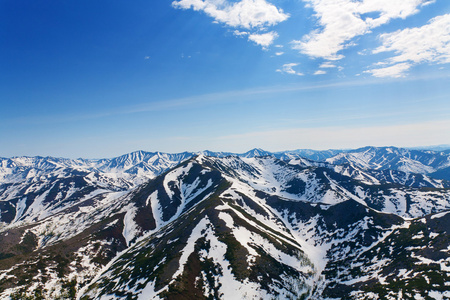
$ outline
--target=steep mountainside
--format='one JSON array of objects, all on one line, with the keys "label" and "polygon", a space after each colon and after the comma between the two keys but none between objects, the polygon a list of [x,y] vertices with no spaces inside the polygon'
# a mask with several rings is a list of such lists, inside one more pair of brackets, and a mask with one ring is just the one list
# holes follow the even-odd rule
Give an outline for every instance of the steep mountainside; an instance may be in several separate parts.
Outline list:
[{"label": "steep mountainside", "polygon": [[2,161],[0,192],[0,299],[154,299],[449,299],[450,271],[450,190],[445,180],[434,180],[425,175],[379,168],[375,170],[348,163],[338,165],[296,157],[286,158],[251,150],[246,155],[236,156],[220,155],[216,157],[186,153],[172,156],[159,153],[136,152],[111,160],[70,160],[50,158],[15,158]]}]

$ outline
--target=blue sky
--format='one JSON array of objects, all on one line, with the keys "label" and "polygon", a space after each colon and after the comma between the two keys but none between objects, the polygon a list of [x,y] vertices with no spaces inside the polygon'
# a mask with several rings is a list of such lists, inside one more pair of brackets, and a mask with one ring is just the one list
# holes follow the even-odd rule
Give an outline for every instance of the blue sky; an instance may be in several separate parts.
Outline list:
[{"label": "blue sky", "polygon": [[272,151],[299,149],[355,148],[367,145],[407,147],[450,143],[450,0],[203,0],[129,1],[39,0],[29,1],[1,0],[0,8],[0,157],[34,155],[90,158],[111,157],[137,150],[174,152],[207,150],[241,152],[257,147]]}]

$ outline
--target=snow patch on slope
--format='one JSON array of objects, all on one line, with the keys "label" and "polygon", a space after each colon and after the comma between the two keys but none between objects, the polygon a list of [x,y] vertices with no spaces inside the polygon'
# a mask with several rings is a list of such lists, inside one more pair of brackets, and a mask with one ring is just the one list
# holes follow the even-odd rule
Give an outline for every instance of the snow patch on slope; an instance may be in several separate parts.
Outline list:
[{"label": "snow patch on slope", "polygon": [[137,212],[137,208],[132,204],[128,204],[124,209],[125,213],[126,212],[123,220],[124,226],[122,235],[123,235],[125,239],[128,246],[130,245],[130,243],[137,235],[139,233],[137,224],[134,220],[135,217]]},{"label": "snow patch on slope", "polygon": [[204,250],[200,252],[201,259],[212,259],[215,264],[220,266],[222,271],[222,275],[215,278],[217,287],[220,284],[219,290],[224,299],[257,299],[266,297],[267,293],[263,290],[261,290],[258,284],[248,281],[248,279],[241,282],[235,278],[231,271],[231,267],[229,262],[225,258],[227,248],[226,244],[220,242],[214,234],[213,226],[208,217],[204,217],[193,230],[182,252],[179,263],[180,266],[173,276],[173,280],[182,274],[189,255],[194,252],[195,245],[196,241],[203,237],[210,243],[210,249],[207,251]]}]

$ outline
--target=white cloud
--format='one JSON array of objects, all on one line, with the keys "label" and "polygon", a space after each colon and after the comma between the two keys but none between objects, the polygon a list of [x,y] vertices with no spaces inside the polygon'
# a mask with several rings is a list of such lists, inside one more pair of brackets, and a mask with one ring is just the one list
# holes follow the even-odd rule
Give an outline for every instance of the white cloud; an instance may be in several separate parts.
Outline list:
[{"label": "white cloud", "polygon": [[234,2],[223,0],[179,0],[171,2],[175,8],[186,9],[191,9],[198,11],[202,11],[216,20],[214,21],[219,22],[232,27],[240,27],[248,29],[257,28],[263,28],[267,26],[272,26],[286,20],[289,16],[280,9],[264,0],[243,0],[238,2]]},{"label": "white cloud", "polygon": [[375,77],[392,77],[396,78],[403,77],[405,72],[410,69],[411,65],[407,63],[400,63],[392,66],[364,71],[364,73],[370,73]]},{"label": "white cloud", "polygon": [[394,52],[396,55],[384,61],[380,62],[374,65],[392,65],[390,66],[377,69],[372,69],[366,72],[371,73],[377,77],[398,77],[403,76],[404,72],[414,65],[422,63],[435,63],[437,64],[450,63],[450,14],[446,14],[432,19],[425,25],[421,27],[403,29],[392,33],[388,33],[380,35],[380,39],[383,45],[373,51],[373,53]]},{"label": "white cloud", "polygon": [[293,41],[293,48],[311,57],[320,57],[329,60],[338,60],[345,57],[337,52],[353,45],[352,38],[369,33],[371,29],[387,23],[391,20],[397,18],[405,18],[418,12],[418,8],[433,2],[429,0],[364,0],[360,1],[346,0],[305,0],[309,6],[313,8],[316,13],[321,29],[316,30],[305,36],[299,41]]},{"label": "white cloud", "polygon": [[326,63],[322,63],[319,67],[320,68],[334,68],[338,67],[334,64],[330,62],[324,62]]},{"label": "white cloud", "polygon": [[316,75],[323,75],[327,73],[326,71],[322,70],[318,70],[313,74]]},{"label": "white cloud", "polygon": [[284,52],[276,52],[275,54],[276,56],[280,56],[284,54]]},{"label": "white cloud", "polygon": [[244,36],[249,35],[249,33],[244,31],[235,30],[233,33],[235,36]]},{"label": "white cloud", "polygon": [[275,70],[278,72],[301,76],[304,75],[303,73],[295,71],[293,68],[299,65],[298,63],[287,63],[289,64],[284,64],[281,69]]},{"label": "white cloud", "polygon": [[440,16],[436,17],[430,20],[428,24],[421,27],[413,28],[409,28],[392,33],[382,34],[380,37],[383,45],[373,51],[375,53],[394,51],[398,55],[388,60],[391,62],[401,62],[410,61],[416,63],[428,62],[443,63],[450,63],[450,14]]},{"label": "white cloud", "polygon": [[278,34],[275,32],[274,31],[270,32],[261,34],[250,34],[248,38],[249,40],[254,42],[259,45],[260,45],[264,48],[265,48],[271,45],[276,38],[278,37]]}]

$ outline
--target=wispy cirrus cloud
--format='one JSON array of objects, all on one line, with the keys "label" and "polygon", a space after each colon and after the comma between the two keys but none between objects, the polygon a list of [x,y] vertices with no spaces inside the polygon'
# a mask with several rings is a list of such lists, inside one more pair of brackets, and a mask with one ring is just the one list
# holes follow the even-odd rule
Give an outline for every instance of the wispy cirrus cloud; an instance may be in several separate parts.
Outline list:
[{"label": "wispy cirrus cloud", "polygon": [[263,47],[266,47],[273,43],[274,39],[278,36],[276,32],[260,33],[265,31],[268,27],[273,26],[288,19],[289,15],[283,12],[283,10],[264,0],[244,0],[236,2],[221,0],[180,0],[171,2],[173,7],[181,9],[192,9],[196,11],[202,11],[214,19],[216,22],[225,24],[228,26],[236,28],[243,28],[254,32],[236,32],[241,33],[248,33],[249,40],[254,42]]},{"label": "wispy cirrus cloud", "polygon": [[354,38],[371,32],[372,29],[389,22],[390,20],[399,18],[403,19],[418,12],[420,7],[435,2],[432,0],[365,0],[361,1],[343,0],[305,0],[308,4],[315,12],[320,28],[313,31],[299,40],[293,41],[293,48],[298,50],[302,53],[314,58],[322,58],[331,61],[341,60],[345,56],[340,52],[344,49],[354,45]]},{"label": "wispy cirrus cloud", "polygon": [[293,69],[295,67],[299,65],[298,63],[286,63],[288,64],[284,64],[281,69],[277,69],[276,71],[282,73],[283,73],[294,75],[298,75],[300,76],[304,75],[304,74]]},{"label": "wispy cirrus cloud", "polygon": [[412,66],[423,63],[432,63],[437,64],[450,63],[450,14],[446,14],[432,19],[425,26],[413,28],[408,28],[391,33],[386,33],[379,36],[382,45],[373,51],[374,54],[385,52],[394,52],[395,55],[378,64],[387,66],[386,67],[369,69],[366,73],[370,73],[376,77],[402,77]]},{"label": "wispy cirrus cloud", "polygon": [[375,77],[391,77],[396,78],[403,77],[404,73],[410,69],[411,65],[408,63],[399,63],[391,66],[373,69],[366,71],[365,72],[365,73],[369,73],[373,75]]},{"label": "wispy cirrus cloud", "polygon": [[324,62],[326,63],[322,63],[319,67],[320,68],[334,68],[338,67],[334,64],[330,62]]}]

